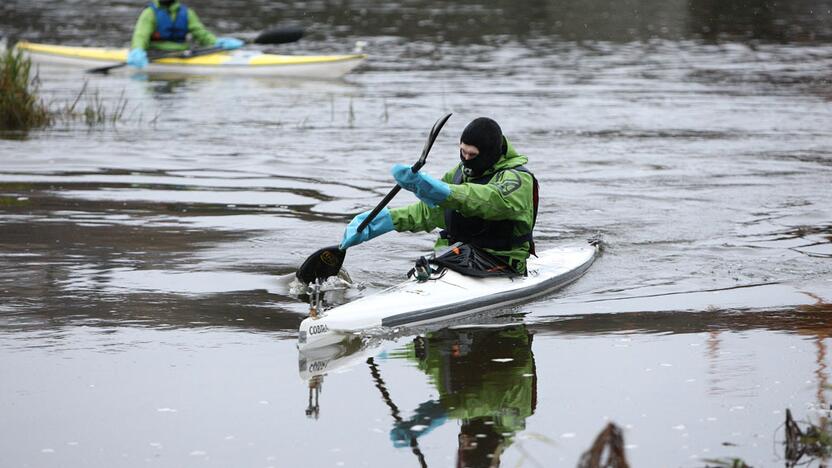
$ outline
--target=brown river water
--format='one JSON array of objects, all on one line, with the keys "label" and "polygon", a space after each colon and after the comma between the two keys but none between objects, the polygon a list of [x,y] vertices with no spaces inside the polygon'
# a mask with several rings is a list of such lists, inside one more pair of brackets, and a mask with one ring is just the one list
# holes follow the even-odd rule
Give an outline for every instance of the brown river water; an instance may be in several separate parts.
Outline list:
[{"label": "brown river water", "polygon": [[[263,30],[284,23],[303,24],[308,34],[297,43],[275,47],[284,53],[344,53],[363,40],[369,61],[337,81],[159,77],[133,73],[91,76],[78,69],[40,66],[41,95],[54,106],[73,101],[83,86],[106,107],[127,103],[119,122],[93,126],[64,120],[48,130],[3,135],[0,144],[0,467],[127,467],[574,466],[609,421],[621,427],[627,459],[633,467],[702,467],[738,457],[753,467],[786,466],[783,425],[787,408],[799,421],[816,422],[829,418],[832,273],[832,1],[654,1],[323,1],[287,2],[206,0],[190,3],[214,32],[250,39]],[[287,287],[298,266],[315,249],[337,243],[350,217],[373,206],[391,188],[390,165],[415,161],[434,120],[453,111],[423,170],[438,177],[457,161],[457,138],[468,121],[483,114],[496,118],[543,185],[536,239],[540,246],[600,237],[605,251],[583,278],[553,295],[456,326],[396,331],[334,360],[305,358],[296,350],[297,328],[307,308]],[[142,1],[71,2],[10,0],[0,4],[0,34],[16,39],[76,45],[125,45]],[[345,266],[356,283],[348,297],[365,296],[402,280],[417,255],[431,247],[433,234],[390,234],[350,250]],[[404,191],[392,203],[397,206],[415,201]]]}]

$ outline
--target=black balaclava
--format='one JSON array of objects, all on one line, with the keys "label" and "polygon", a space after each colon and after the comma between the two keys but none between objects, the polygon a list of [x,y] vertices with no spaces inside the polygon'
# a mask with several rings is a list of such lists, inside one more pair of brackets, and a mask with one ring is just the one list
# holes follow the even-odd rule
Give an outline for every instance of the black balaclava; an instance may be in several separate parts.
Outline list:
[{"label": "black balaclava", "polygon": [[479,177],[495,164],[505,151],[503,143],[503,136],[500,126],[492,119],[485,117],[479,117],[468,124],[464,130],[460,139],[461,143],[475,146],[479,151],[479,155],[471,160],[464,160],[460,151],[460,157],[464,166],[464,174],[470,177]]},{"label": "black balaclava", "polygon": [[168,8],[173,4],[175,0],[159,0],[160,7],[161,6],[165,8]]}]

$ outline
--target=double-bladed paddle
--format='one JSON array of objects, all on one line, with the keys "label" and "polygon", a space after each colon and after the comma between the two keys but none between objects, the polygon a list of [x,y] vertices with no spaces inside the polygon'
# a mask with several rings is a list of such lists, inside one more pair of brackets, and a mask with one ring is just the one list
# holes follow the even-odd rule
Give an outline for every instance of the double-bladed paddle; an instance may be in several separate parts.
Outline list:
[{"label": "double-bladed paddle", "polygon": [[[338,244],[320,249],[305,260],[296,273],[297,278],[307,284],[313,282],[317,279],[324,279],[338,274],[346,256],[346,249],[341,250]],[[431,149],[442,128],[452,114],[448,113],[436,121],[430,132],[419,159],[411,168],[412,172],[416,173],[422,168]],[[401,186],[396,185],[371,212],[359,226],[357,232],[363,231],[375,217],[395,196],[401,190]]]},{"label": "double-bladed paddle", "polygon": [[[257,36],[254,40],[246,43],[269,45],[273,45],[294,42],[298,40],[303,36],[304,32],[303,28],[296,26],[286,26],[264,31]],[[219,47],[208,47],[206,48],[178,51],[165,52],[149,56],[149,62],[167,58],[189,58],[216,53],[226,49]],[[88,73],[98,73],[105,74],[111,70],[127,66],[127,61],[113,65],[108,65],[87,70]]]}]

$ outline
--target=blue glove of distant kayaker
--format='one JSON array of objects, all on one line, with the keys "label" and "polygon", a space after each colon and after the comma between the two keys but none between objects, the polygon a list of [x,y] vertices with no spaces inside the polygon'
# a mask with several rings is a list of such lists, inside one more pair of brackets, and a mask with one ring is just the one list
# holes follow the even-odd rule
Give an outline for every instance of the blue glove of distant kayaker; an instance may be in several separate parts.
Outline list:
[{"label": "blue glove of distant kayaker", "polygon": [[393,222],[389,210],[385,208],[378,213],[378,214],[361,232],[357,232],[358,227],[367,217],[370,213],[369,210],[354,217],[345,230],[339,249],[343,250],[374,238],[386,233],[394,230]]},{"label": "blue glove of distant kayaker", "polygon": [[420,172],[412,172],[411,167],[403,164],[395,164],[391,171],[394,178],[401,187],[414,193],[419,199],[430,207],[434,207],[448,198],[451,194],[451,190],[448,184],[442,181]]},{"label": "blue glove of distant kayaker", "polygon": [[129,53],[127,59],[127,64],[134,67],[139,68],[145,68],[149,63],[146,51],[140,48],[133,48]]},{"label": "blue glove of distant kayaker", "polygon": [[236,49],[241,47],[245,44],[242,40],[230,37],[219,37],[214,44],[215,47],[219,47],[227,50],[231,50]]}]

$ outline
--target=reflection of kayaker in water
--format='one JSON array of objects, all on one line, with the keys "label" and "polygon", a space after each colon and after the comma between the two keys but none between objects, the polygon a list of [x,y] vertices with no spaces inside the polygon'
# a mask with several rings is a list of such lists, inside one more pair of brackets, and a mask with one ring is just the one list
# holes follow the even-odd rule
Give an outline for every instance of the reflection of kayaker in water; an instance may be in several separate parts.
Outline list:
[{"label": "reflection of kayaker in water", "polygon": [[498,466],[501,453],[511,444],[516,433],[525,429],[525,420],[534,413],[536,402],[536,373],[531,347],[532,337],[523,325],[510,328],[457,331],[447,329],[418,338],[402,352],[393,356],[416,360],[419,368],[426,373],[439,392],[439,400],[430,400],[419,405],[410,419],[397,421],[390,433],[396,447],[415,446],[415,440],[452,419],[460,420],[461,424],[458,442],[457,467],[479,467]]},{"label": "reflection of kayaker in water", "polygon": [[456,242],[462,242],[482,249],[508,264],[515,273],[525,274],[526,261],[533,249],[532,233],[536,214],[537,184],[533,176],[524,166],[528,159],[518,153],[503,135],[500,126],[492,119],[481,117],[471,122],[463,131],[460,141],[460,163],[438,180],[422,172],[412,173],[410,166],[398,164],[392,168],[393,176],[401,187],[415,193],[420,201],[409,206],[382,210],[363,231],[357,233],[357,228],[368,215],[369,211],[356,216],[347,228],[340,246],[342,250],[391,231],[429,232],[438,227],[443,229],[436,244],[437,249]]},{"label": "reflection of kayaker in water", "polygon": [[144,69],[148,64],[147,50],[152,49],[166,51],[187,50],[189,46],[186,41],[188,33],[199,46],[211,46],[231,50],[243,46],[243,41],[235,38],[225,37],[217,38],[203,26],[195,11],[176,0],[150,0],[149,4],[141,13],[135,26],[127,61],[128,65]]}]

